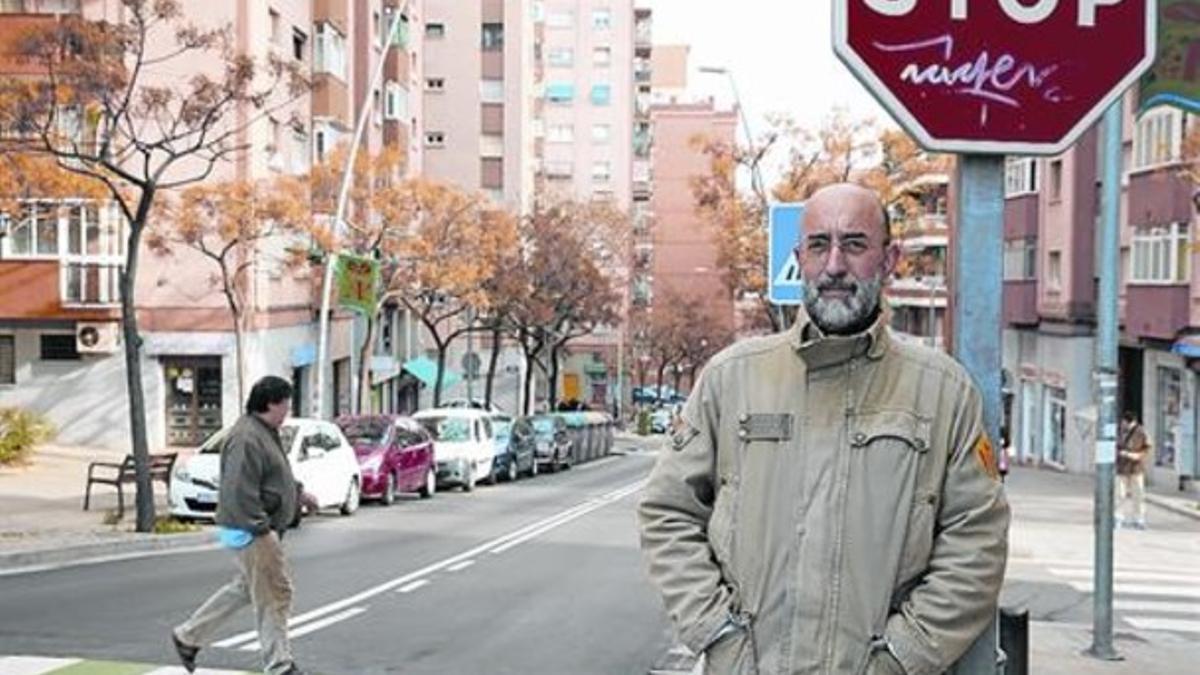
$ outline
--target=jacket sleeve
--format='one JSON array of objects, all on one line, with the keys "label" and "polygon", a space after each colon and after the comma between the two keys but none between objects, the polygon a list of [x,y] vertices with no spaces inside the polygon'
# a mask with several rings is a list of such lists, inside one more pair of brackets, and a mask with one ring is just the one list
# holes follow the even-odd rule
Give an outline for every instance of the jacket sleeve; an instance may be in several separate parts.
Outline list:
[{"label": "jacket sleeve", "polygon": [[221,474],[220,497],[229,513],[239,521],[241,526],[258,535],[265,534],[270,531],[270,520],[263,503],[260,488],[262,480],[263,468],[259,454],[254,451],[251,440],[241,436],[229,439],[222,451],[225,455]]},{"label": "jacket sleeve", "polygon": [[931,557],[924,577],[888,621],[885,636],[908,675],[935,675],[946,671],[988,626],[996,611],[1006,563],[1009,509],[995,465],[995,453],[983,427],[981,396],[974,386],[968,384],[959,401],[951,432],[948,462],[945,474]]},{"label": "jacket sleeve", "polygon": [[684,409],[681,422],[670,443],[664,446],[650,477],[638,510],[642,549],[652,583],[657,587],[682,642],[695,653],[702,653],[721,633],[732,618],[732,593],[725,583],[710,546],[707,531],[715,497],[713,477],[715,464],[718,422],[711,371],[705,371]]}]

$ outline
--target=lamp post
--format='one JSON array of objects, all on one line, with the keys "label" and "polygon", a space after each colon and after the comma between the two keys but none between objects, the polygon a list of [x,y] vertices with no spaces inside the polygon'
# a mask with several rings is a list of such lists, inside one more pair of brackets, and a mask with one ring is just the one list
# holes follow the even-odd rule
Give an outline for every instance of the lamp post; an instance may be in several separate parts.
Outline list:
[{"label": "lamp post", "polygon": [[[383,77],[388,54],[407,9],[407,2],[404,7],[385,8],[385,12],[394,12],[384,47],[372,78],[371,85],[367,88],[344,169],[333,224],[335,238],[343,231],[354,165],[368,119],[373,111],[373,93],[379,87]],[[322,285],[322,298],[319,324],[316,395],[314,416],[319,418],[324,415],[325,373],[329,356],[329,320],[333,275],[338,256],[335,250],[327,256]],[[351,395],[351,410],[357,409],[357,396]],[[355,368],[351,367],[352,391],[356,389],[353,382]],[[352,344],[350,351],[353,359],[356,345]]]},{"label": "lamp post", "polygon": [[[747,146],[752,156],[757,158],[757,151],[746,111],[741,99],[734,75],[728,67],[708,66],[702,66],[697,70],[701,73],[721,76],[725,76],[730,86],[746,138]],[[765,200],[766,196],[760,170],[757,161],[752,165],[752,185],[755,193]]]}]

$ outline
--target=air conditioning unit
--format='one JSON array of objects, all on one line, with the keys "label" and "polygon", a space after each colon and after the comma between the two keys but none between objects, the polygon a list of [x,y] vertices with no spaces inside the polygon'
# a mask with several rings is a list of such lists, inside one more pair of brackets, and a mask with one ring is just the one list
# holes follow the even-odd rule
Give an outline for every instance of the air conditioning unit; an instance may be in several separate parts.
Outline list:
[{"label": "air conditioning unit", "polygon": [[117,352],[121,344],[119,326],[114,322],[79,322],[76,327],[76,350],[82,354],[100,354]]}]

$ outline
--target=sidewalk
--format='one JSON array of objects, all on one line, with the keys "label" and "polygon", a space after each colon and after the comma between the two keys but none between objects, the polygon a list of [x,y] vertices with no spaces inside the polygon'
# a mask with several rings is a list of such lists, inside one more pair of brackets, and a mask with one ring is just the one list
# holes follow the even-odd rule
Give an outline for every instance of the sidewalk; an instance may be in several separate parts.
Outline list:
[{"label": "sidewalk", "polygon": [[[79,447],[45,446],[36,452],[28,466],[0,468],[0,542],[0,573],[10,573],[19,569],[57,565],[94,558],[205,545],[212,541],[208,532],[163,535],[134,533],[135,510],[133,485],[127,487],[124,520],[114,524],[105,523],[116,514],[117,499],[115,489],[102,485],[93,486],[90,511],[82,511],[88,464],[93,461],[121,462],[124,453]],[[167,514],[166,490],[159,482],[155,486],[156,514]]]}]

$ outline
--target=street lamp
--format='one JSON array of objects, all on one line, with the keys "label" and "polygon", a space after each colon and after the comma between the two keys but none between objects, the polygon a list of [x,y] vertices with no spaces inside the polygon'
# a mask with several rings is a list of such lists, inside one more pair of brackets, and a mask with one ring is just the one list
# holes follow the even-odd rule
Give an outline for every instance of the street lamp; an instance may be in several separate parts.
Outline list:
[{"label": "street lamp", "polygon": [[765,199],[764,185],[761,177],[761,173],[757,159],[757,151],[746,111],[741,99],[732,70],[726,67],[708,66],[702,66],[698,69],[700,73],[722,76],[726,77],[732,91],[746,138],[748,148],[751,154],[756,160],[752,165],[752,183],[756,194]]},{"label": "street lamp", "polygon": [[[335,240],[344,227],[353,169],[368,119],[373,111],[373,97],[383,78],[388,52],[392,47],[397,32],[407,12],[407,2],[403,7],[385,8],[385,12],[394,12],[385,43],[369,87],[367,88],[344,169],[333,224]],[[327,257],[323,278],[321,311],[319,321],[316,399],[314,416],[321,417],[324,411],[325,370],[329,357],[329,318],[334,270],[338,256],[335,249]],[[353,364],[357,345],[351,344],[351,412],[357,412],[358,405],[357,388],[354,381],[356,374]]]}]

